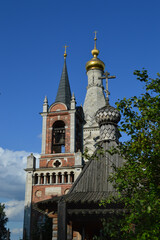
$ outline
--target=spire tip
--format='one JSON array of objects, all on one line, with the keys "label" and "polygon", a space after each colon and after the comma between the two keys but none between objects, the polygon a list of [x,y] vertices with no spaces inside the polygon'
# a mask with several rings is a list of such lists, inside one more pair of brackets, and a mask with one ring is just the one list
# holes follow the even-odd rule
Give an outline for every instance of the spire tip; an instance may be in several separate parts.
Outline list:
[{"label": "spire tip", "polygon": [[65,45],[64,47],[65,49],[64,54],[64,58],[66,58],[67,57],[66,48],[69,46]]}]

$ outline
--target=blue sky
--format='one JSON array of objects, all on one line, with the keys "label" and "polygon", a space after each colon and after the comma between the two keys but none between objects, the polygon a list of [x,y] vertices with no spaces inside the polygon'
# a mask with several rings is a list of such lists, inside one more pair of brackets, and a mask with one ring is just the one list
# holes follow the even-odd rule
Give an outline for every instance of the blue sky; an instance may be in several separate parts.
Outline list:
[{"label": "blue sky", "polygon": [[[45,96],[46,94],[50,105],[54,102],[60,79],[63,65],[64,44],[68,44],[67,53],[67,65],[71,89],[75,94],[78,105],[83,104],[86,92],[87,80],[85,65],[87,61],[91,59],[91,51],[94,45],[94,31],[98,30],[97,39],[97,47],[100,51],[99,58],[104,61],[107,70],[118,78],[109,81],[110,98],[110,102],[113,106],[118,98],[129,97],[135,95],[139,95],[142,91],[142,85],[137,81],[133,75],[133,70],[145,68],[148,69],[150,76],[155,77],[157,72],[160,72],[160,65],[159,61],[160,53],[160,2],[157,0],[152,1],[148,0],[137,0],[133,1],[123,0],[76,1],[32,0],[0,0],[0,7],[0,106],[1,112],[0,123],[0,171],[1,173],[0,180],[3,186],[0,191],[0,202],[6,202],[8,216],[10,220],[9,225],[13,230],[12,236],[12,240],[17,240],[21,235],[22,221],[23,216],[22,211],[23,207],[25,178],[23,169],[26,164],[26,156],[32,152],[38,154],[41,150],[41,132],[42,120],[40,114]],[[17,206],[21,206],[18,213]]]}]

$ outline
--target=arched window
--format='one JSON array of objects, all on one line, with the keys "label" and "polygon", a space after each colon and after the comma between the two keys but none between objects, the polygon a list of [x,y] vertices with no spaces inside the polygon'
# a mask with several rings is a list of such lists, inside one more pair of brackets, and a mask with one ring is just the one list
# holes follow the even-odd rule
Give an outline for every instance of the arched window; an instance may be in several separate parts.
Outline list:
[{"label": "arched window", "polygon": [[54,183],[56,183],[56,174],[54,172],[52,175],[52,183],[56,184]]},{"label": "arched window", "polygon": [[65,123],[62,121],[56,121],[53,125],[52,143],[52,152],[55,153],[60,153],[65,152]]},{"label": "arched window", "polygon": [[40,175],[40,184],[44,184],[44,174],[42,172]]},{"label": "arched window", "polygon": [[66,171],[64,174],[64,183],[68,183],[68,173]]},{"label": "arched window", "polygon": [[34,177],[34,184],[38,184],[38,174],[36,173]]},{"label": "arched window", "polygon": [[62,175],[60,171],[58,174],[58,183],[62,183]]},{"label": "arched window", "polygon": [[50,184],[50,174],[48,172],[46,175],[46,183],[49,184]]},{"label": "arched window", "polygon": [[74,181],[74,172],[71,172],[70,175],[70,182],[73,183]]}]

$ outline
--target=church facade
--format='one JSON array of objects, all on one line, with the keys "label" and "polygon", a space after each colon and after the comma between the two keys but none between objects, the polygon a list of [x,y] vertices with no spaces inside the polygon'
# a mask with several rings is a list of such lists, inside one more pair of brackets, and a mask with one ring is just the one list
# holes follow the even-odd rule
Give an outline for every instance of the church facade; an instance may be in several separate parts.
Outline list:
[{"label": "church facade", "polygon": [[[106,161],[106,157],[100,161],[99,166],[94,160],[87,163],[87,159],[83,159],[83,152],[86,147],[91,155],[94,152],[96,143],[101,144],[104,148],[116,145],[120,136],[117,128],[117,124],[120,119],[120,114],[114,108],[109,105],[107,88],[104,92],[103,80],[105,65],[98,57],[99,52],[96,46],[96,34],[94,39],[95,43],[92,52],[93,58],[87,62],[86,67],[88,82],[87,91],[83,107],[81,106],[76,106],[75,94],[71,94],[70,85],[67,71],[66,60],[67,55],[65,48],[64,59],[64,64],[55,102],[49,106],[46,96],[44,100],[42,116],[42,149],[39,161],[39,168],[36,167],[36,160],[32,153],[27,159],[26,178],[25,207],[24,218],[24,239],[32,239],[32,231],[35,211],[34,206],[43,213],[47,211],[48,216],[52,218],[53,223],[52,236],[52,240],[65,240],[92,239],[92,234],[90,234],[90,224],[84,223],[88,219],[92,219],[92,217],[97,217],[97,204],[101,197],[106,197],[109,193],[114,192],[112,187],[108,183],[104,183],[104,177],[107,178],[108,171],[111,167]],[[87,209],[90,209],[90,204],[93,205],[93,215],[89,217]],[[115,157],[114,161],[118,164],[122,163],[122,159]],[[82,204],[82,199],[88,196],[87,201]],[[97,225],[97,221],[93,221],[92,225]],[[106,73],[106,83],[108,80],[108,75]],[[97,183],[102,183],[102,188]],[[88,226],[88,230],[85,230],[85,226]],[[100,178],[100,168],[102,173]],[[99,220],[102,213],[100,210],[100,213]],[[82,214],[82,209],[85,214]],[[80,223],[78,219],[81,219]]]}]

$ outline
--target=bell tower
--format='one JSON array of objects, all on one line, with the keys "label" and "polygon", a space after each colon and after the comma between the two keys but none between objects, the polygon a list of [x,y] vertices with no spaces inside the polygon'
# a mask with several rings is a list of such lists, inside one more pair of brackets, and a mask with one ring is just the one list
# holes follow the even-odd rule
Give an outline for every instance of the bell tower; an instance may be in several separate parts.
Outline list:
[{"label": "bell tower", "polygon": [[41,113],[42,119],[42,147],[39,162],[39,168],[36,167],[36,160],[32,153],[27,159],[26,178],[25,207],[24,214],[24,239],[31,239],[32,227],[36,218],[38,219],[39,215],[34,211],[33,204],[37,202],[49,199],[55,196],[60,196],[66,194],[69,190],[82,170],[83,160],[82,161],[83,139],[83,132],[84,116],[82,107],[76,106],[76,102],[74,93],[71,95],[70,85],[68,75],[66,61],[67,54],[66,53],[66,47],[65,45],[64,59],[64,63],[61,77],[55,101],[49,106],[47,97],[45,97],[43,105],[43,112]]},{"label": "bell tower", "polygon": [[67,54],[66,53],[66,47],[65,45],[64,59],[64,63],[61,77],[55,101],[49,107],[47,97],[45,97],[43,107],[43,111],[41,115],[43,119],[42,128],[42,148],[41,155],[39,161],[39,167],[34,172],[33,179],[33,186],[32,201],[35,202],[44,200],[52,197],[53,196],[66,194],[75,180],[78,176],[82,169],[82,161],[83,139],[83,112],[82,107],[77,107],[75,98],[74,94],[71,95],[70,85],[68,75],[66,61]]}]

